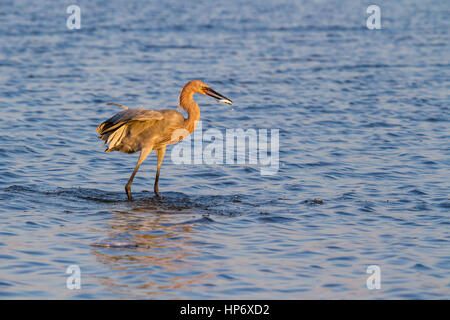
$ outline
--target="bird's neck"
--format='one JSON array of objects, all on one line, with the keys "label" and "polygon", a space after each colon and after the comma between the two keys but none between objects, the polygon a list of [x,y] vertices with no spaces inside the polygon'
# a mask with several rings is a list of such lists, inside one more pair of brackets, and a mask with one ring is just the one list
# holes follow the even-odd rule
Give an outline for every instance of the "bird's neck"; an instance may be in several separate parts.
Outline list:
[{"label": "bird's neck", "polygon": [[179,106],[184,109],[188,113],[188,117],[184,123],[185,129],[192,133],[194,130],[200,118],[200,109],[197,103],[193,99],[194,92],[189,92],[183,89],[180,95],[179,100]]}]

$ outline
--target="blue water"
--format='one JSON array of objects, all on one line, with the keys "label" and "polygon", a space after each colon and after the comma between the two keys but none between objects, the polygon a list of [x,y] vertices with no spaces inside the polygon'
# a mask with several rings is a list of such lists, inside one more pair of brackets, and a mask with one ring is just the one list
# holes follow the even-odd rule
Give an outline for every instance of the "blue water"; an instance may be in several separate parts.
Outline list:
[{"label": "blue water", "polygon": [[[148,1],[2,1],[0,5],[0,299],[130,298],[185,299],[450,299],[449,209],[450,205],[450,44],[450,3],[446,1],[247,1]],[[203,130],[214,128],[223,132],[228,128],[280,129],[279,170],[274,176],[262,176],[256,165],[176,165],[167,155],[161,171],[160,198],[154,196],[155,155],[144,162],[132,186],[135,201],[128,202],[123,188],[137,161],[137,154],[106,153],[95,131],[97,125],[122,109],[104,104],[111,101],[132,107],[175,108],[181,87],[191,79],[201,79],[234,101],[232,108],[203,96],[196,98],[200,106]],[[81,9],[81,30],[71,30],[66,28],[66,7],[77,3]],[[380,4],[382,30],[366,29],[367,7],[371,4]],[[81,268],[81,290],[66,289],[67,266],[75,264]],[[369,290],[366,285],[368,265],[379,265],[381,272],[381,289]]]}]

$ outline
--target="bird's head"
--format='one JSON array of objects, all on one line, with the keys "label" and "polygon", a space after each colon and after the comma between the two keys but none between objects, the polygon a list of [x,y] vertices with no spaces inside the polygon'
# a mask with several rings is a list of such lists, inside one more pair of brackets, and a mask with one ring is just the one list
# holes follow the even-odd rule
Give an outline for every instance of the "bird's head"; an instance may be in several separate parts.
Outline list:
[{"label": "bird's head", "polygon": [[203,82],[199,80],[193,80],[186,84],[185,89],[189,88],[192,92],[196,93],[203,94],[210,96],[214,98],[219,102],[225,103],[231,105],[232,101],[226,97],[210,88],[208,85]]}]

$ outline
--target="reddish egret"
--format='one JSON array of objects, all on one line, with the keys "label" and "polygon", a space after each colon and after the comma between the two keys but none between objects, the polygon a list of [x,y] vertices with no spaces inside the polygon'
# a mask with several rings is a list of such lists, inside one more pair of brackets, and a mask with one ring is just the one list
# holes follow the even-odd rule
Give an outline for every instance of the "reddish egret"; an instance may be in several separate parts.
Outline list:
[{"label": "reddish egret", "polygon": [[220,102],[231,104],[231,100],[213,90],[206,84],[198,80],[194,80],[187,83],[183,88],[179,97],[179,107],[183,108],[188,114],[187,120],[180,112],[173,110],[146,110],[139,108],[128,108],[119,104],[111,103],[107,103],[110,105],[117,105],[125,109],[125,110],[115,115],[98,126],[97,131],[101,138],[108,146],[105,152],[118,151],[126,153],[134,153],[140,151],[140,155],[136,166],[125,187],[128,199],[132,201],[131,188],[131,184],[141,164],[145,160],[152,150],[156,150],[157,160],[157,168],[154,186],[154,192],[158,197],[158,184],[161,165],[165,154],[166,146],[180,141],[185,137],[193,132],[200,116],[200,110],[198,104],[192,99],[195,93],[208,95],[216,99]]}]

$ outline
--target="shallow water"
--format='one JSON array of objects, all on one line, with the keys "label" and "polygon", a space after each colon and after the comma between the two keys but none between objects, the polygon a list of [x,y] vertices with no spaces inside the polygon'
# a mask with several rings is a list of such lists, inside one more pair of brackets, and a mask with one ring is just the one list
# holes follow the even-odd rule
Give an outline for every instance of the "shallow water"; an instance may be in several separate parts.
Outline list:
[{"label": "shallow water", "polygon": [[[105,1],[94,2],[80,1],[82,29],[69,31],[65,25],[67,2],[45,1],[1,1],[0,19],[0,298],[83,298],[292,299],[307,298],[450,299],[449,209],[450,205],[450,111],[449,2],[398,1],[381,4],[382,31],[365,28],[367,1],[227,1],[219,4],[201,0],[187,6],[183,2]],[[123,188],[136,163],[137,155],[106,153],[94,129],[121,108],[103,104],[110,101],[149,108],[175,108],[179,91],[186,81],[200,78],[235,102],[232,107],[198,96],[203,130],[214,128],[223,132],[228,128],[280,129],[279,170],[274,176],[261,176],[258,165],[177,165],[166,155],[161,174],[159,199],[152,194],[156,162],[153,154],[142,166],[131,188],[137,201],[127,202]],[[81,290],[66,289],[67,266],[75,264],[81,268]],[[368,265],[378,265],[381,270],[381,290],[369,290],[366,285]]]}]

